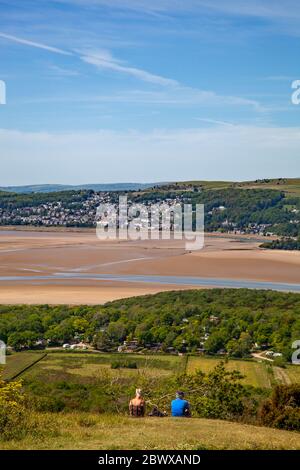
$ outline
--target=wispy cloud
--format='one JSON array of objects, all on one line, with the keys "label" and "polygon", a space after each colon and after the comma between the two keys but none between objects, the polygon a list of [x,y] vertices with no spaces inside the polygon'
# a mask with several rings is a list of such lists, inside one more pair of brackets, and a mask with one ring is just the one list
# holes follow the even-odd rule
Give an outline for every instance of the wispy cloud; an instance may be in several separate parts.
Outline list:
[{"label": "wispy cloud", "polygon": [[[130,94],[124,97],[118,96],[119,100],[146,102],[165,104],[191,104],[207,103],[215,105],[252,106],[258,113],[265,110],[258,101],[236,96],[224,95],[220,95],[214,92],[185,86],[174,79],[151,73],[143,69],[129,66],[115,57],[108,50],[92,51],[69,51],[50,46],[43,43],[31,41],[26,39],[2,33],[0,33],[0,37],[10,40],[19,44],[41,49],[51,52],[76,57],[83,62],[94,66],[100,69],[110,70],[114,72],[128,75],[145,82],[165,87],[168,93],[154,92],[133,92],[128,100]],[[98,99],[108,99],[104,97]]]},{"label": "wispy cloud", "polygon": [[285,3],[280,0],[252,0],[247,2],[243,0],[185,0],[184,2],[173,0],[136,0],[57,0],[63,3],[69,3],[87,6],[100,7],[107,7],[122,10],[138,11],[144,13],[155,14],[170,14],[178,12],[191,12],[198,13],[204,10],[219,11],[233,15],[250,16],[266,18],[291,18],[300,17],[300,8],[298,0],[285,0]]},{"label": "wispy cloud", "polygon": [[[76,54],[83,62],[90,64],[102,69],[107,69],[132,76],[143,81],[164,86],[177,86],[178,82],[175,80],[151,73],[145,70],[125,65],[119,60],[113,56],[109,51],[103,50],[96,53]],[[29,40],[0,32],[0,37],[10,41],[16,42],[16,43],[40,49],[59,54],[73,56],[76,52],[71,52],[66,50],[50,46],[42,43]]]},{"label": "wispy cloud", "polygon": [[199,8],[203,7],[233,15],[250,16],[270,19],[279,18],[283,20],[287,18],[295,19],[296,18],[300,19],[300,8],[298,0],[285,0],[283,3],[282,0],[256,0],[248,1],[242,0],[200,0],[188,0],[188,4],[193,7],[197,7]]},{"label": "wispy cloud", "polygon": [[0,32],[0,37],[17,43],[20,44],[36,48],[41,49],[58,54],[67,55],[73,55],[71,52],[64,50],[41,43],[32,41],[18,37]]},{"label": "wispy cloud", "polygon": [[255,111],[259,113],[264,113],[267,109],[258,102],[259,101],[233,96],[218,94],[212,91],[199,90],[187,87],[179,86],[165,89],[161,91],[129,90],[116,92],[112,94],[90,94],[76,94],[57,96],[53,95],[19,101],[18,104],[67,103],[93,104],[102,103],[115,103],[135,105],[164,106],[173,107],[188,107],[190,108],[202,106],[208,106],[214,108],[221,106],[240,107],[250,107]]},{"label": "wispy cloud", "polygon": [[90,53],[81,55],[81,60],[89,64],[91,64],[101,69],[106,69],[125,74],[132,76],[140,80],[147,82],[164,86],[177,86],[180,84],[175,80],[151,73],[145,70],[125,65],[120,61],[114,57],[107,51],[102,51],[95,53]]},{"label": "wispy cloud", "polygon": [[80,75],[79,71],[75,70],[73,70],[58,66],[54,64],[52,64],[48,66],[48,67],[50,71],[54,75],[62,77],[71,77],[78,76]]},{"label": "wispy cloud", "polygon": [[264,109],[258,101],[235,96],[222,96],[212,91],[199,89],[185,86],[176,80],[153,74],[141,69],[125,66],[122,62],[115,58],[107,51],[101,51],[97,53],[87,53],[81,56],[81,60],[95,66],[100,69],[107,69],[132,76],[143,81],[163,86],[167,88],[167,92],[153,92],[135,91],[119,97],[119,99],[134,101],[147,102],[163,104],[196,104],[203,103],[236,105],[253,107],[258,111],[263,111]]},{"label": "wispy cloud", "polygon": [[235,127],[236,125],[230,122],[226,121],[219,120],[207,118],[196,118],[197,121],[206,122],[206,123],[215,125],[220,126],[226,126]]},{"label": "wispy cloud", "polygon": [[[158,24],[160,32],[165,31],[171,21],[175,21],[181,14],[186,18],[197,18],[198,23],[206,19],[212,18],[214,22],[218,18],[222,22],[227,21],[231,35],[231,40],[243,37],[253,31],[260,34],[271,34],[279,32],[291,37],[300,36],[299,28],[300,24],[300,5],[299,0],[252,0],[248,1],[242,0],[187,0],[183,1],[175,0],[65,0],[56,0],[62,3],[76,5],[82,8],[101,11],[114,10],[115,14],[122,16],[126,15],[130,18],[135,18],[138,16],[147,16],[151,21],[153,17]],[[240,28],[236,28],[236,22],[244,18],[250,18],[251,22],[241,30]],[[168,22],[161,28],[160,20]],[[184,28],[185,33],[190,32],[190,28]],[[256,23],[251,20],[259,19],[261,23]],[[220,31],[224,39],[225,33],[221,28]],[[200,31],[196,28],[195,33],[199,35]],[[232,34],[232,29],[236,33]]]}]

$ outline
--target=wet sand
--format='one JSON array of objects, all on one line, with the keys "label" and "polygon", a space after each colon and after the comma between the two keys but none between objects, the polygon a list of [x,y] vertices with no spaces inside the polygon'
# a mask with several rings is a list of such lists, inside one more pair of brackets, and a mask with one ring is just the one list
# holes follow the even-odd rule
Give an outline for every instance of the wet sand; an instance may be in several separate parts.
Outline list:
[{"label": "wet sand", "polygon": [[[276,250],[262,250],[258,248],[260,241],[255,237],[239,237],[215,235],[206,236],[204,249],[196,252],[186,252],[182,241],[167,240],[127,241],[99,241],[93,231],[73,232],[67,231],[43,232],[37,231],[0,231],[0,276],[36,276],[48,274],[73,273],[88,273],[129,275],[192,276],[211,278],[238,279],[290,283],[300,283],[300,252],[288,252]],[[182,289],[178,286],[167,286],[114,281],[60,280],[51,284],[37,279],[36,281],[0,282],[0,303],[69,303],[73,304],[84,303],[96,304],[119,298],[158,292],[163,290]]]},{"label": "wet sand", "polygon": [[126,286],[122,283],[115,282],[107,286],[104,280],[102,284],[89,282],[89,284],[81,283],[74,285],[69,285],[65,283],[62,285],[26,285],[22,284],[14,285],[0,285],[0,304],[67,304],[78,305],[82,304],[89,305],[102,304],[109,301],[141,295],[154,294],[164,291],[190,289],[186,286],[158,286],[135,284],[131,284]]}]

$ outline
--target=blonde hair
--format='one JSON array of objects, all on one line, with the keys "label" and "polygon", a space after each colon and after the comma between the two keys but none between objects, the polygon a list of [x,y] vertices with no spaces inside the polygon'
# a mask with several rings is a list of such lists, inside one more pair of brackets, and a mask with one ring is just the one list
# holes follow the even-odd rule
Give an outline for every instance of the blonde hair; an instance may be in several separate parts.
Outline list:
[{"label": "blonde hair", "polygon": [[136,390],[136,396],[140,398],[141,396],[142,398],[142,389],[138,388]]}]

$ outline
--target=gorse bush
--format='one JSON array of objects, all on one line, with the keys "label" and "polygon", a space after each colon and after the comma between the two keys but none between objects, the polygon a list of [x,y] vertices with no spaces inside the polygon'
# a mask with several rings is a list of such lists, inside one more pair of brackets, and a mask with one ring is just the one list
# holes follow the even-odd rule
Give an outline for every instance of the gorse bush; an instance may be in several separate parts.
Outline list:
[{"label": "gorse bush", "polygon": [[294,384],[292,385],[280,385],[275,388],[271,397],[263,403],[259,412],[260,423],[267,426],[275,427],[283,429],[300,431],[300,384]]},{"label": "gorse bush", "polygon": [[59,435],[59,431],[49,416],[39,413],[34,412],[30,406],[30,402],[27,395],[23,391],[21,381],[17,381],[5,382],[0,376],[0,441],[17,440],[22,439],[29,435],[34,438],[39,437],[37,438],[55,437]]},{"label": "gorse bush", "polygon": [[20,381],[6,383],[0,376],[0,439],[3,440],[20,437],[22,433],[25,414],[25,408],[24,404],[25,398],[22,389],[22,385]]}]

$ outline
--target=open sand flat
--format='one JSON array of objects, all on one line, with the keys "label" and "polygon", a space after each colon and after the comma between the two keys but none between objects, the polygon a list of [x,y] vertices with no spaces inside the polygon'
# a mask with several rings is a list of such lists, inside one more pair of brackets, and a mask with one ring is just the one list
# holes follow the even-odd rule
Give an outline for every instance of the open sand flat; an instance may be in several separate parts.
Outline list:
[{"label": "open sand flat", "polygon": [[216,277],[220,278],[239,279],[276,282],[296,283],[300,283],[300,253],[254,249],[250,251],[241,250],[229,251],[224,251],[217,245],[214,251],[203,251],[190,253],[180,257],[171,257],[167,259],[153,260],[146,260],[143,264],[133,263],[129,266],[119,266],[119,272],[126,274],[133,271],[138,274],[155,274],[158,272],[162,275],[172,275],[193,276],[213,278]]},{"label": "open sand flat", "polygon": [[191,288],[186,286],[160,286],[146,285],[138,283],[129,285],[117,282],[111,283],[104,281],[100,283],[90,282],[87,284],[83,282],[71,285],[65,283],[62,285],[47,285],[43,284],[35,285],[22,284],[14,285],[0,285],[0,304],[68,304],[77,305],[84,304],[89,305],[102,304],[110,301],[139,295],[154,294],[162,291],[171,290],[181,290]]},{"label": "open sand flat", "polygon": [[[158,292],[158,291],[192,287],[187,285],[181,287],[170,284],[163,285],[159,282],[138,282],[114,280],[79,279],[78,276],[85,276],[94,274],[127,276],[131,275],[156,276],[192,276],[202,278],[215,278],[276,282],[300,284],[300,252],[290,252],[259,249],[260,240],[254,237],[239,237],[215,235],[206,236],[204,250],[187,252],[182,241],[167,240],[127,241],[99,241],[93,231],[73,232],[65,231],[46,232],[34,231],[0,231],[0,303],[101,303],[119,298]],[[54,279],[49,280],[49,276],[77,275],[76,279]],[[48,275],[47,279],[39,278]]]}]

